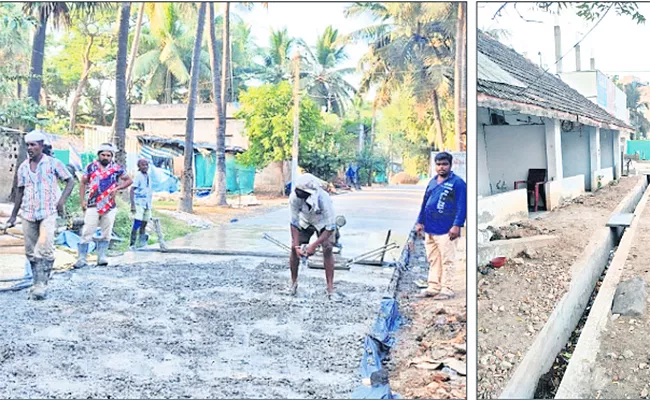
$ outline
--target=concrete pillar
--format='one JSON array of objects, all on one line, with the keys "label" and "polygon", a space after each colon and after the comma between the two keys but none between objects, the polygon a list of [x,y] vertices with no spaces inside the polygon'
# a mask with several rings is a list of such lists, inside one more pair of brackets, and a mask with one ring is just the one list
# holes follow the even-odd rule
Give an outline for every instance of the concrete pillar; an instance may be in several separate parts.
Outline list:
[{"label": "concrete pillar", "polygon": [[614,171],[614,179],[619,179],[622,174],[622,155],[623,151],[620,140],[621,136],[620,131],[612,131],[613,150],[613,154],[614,160],[613,159]]},{"label": "concrete pillar", "polygon": [[547,179],[550,181],[558,181],[563,179],[563,166],[561,140],[561,129],[560,120],[544,118],[543,120],[545,127],[546,155],[547,161]]},{"label": "concrete pillar", "polygon": [[[590,160],[590,177],[589,181],[593,183],[596,176],[596,171],[601,170],[601,159],[600,136],[600,127],[589,127],[589,131],[590,133],[589,138]],[[589,188],[593,191],[596,189],[593,187]]]},{"label": "concrete pillar", "polygon": [[556,21],[554,29],[555,48],[556,70],[558,74],[562,73],[562,63],[561,56],[562,58],[561,49],[561,29],[557,20]]}]

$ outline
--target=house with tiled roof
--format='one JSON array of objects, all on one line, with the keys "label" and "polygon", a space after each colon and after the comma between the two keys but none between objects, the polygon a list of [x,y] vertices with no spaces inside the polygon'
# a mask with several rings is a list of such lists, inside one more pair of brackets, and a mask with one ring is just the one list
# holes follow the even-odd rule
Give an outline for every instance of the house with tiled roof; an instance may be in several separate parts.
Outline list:
[{"label": "house with tiled roof", "polygon": [[634,130],[629,124],[617,118],[572,88],[555,75],[548,72],[507,46],[479,31],[477,43],[477,141],[478,163],[479,229],[488,225],[497,226],[528,218],[531,212],[553,209],[566,200],[574,198],[587,191],[594,191],[621,176],[622,160],[627,134]]}]

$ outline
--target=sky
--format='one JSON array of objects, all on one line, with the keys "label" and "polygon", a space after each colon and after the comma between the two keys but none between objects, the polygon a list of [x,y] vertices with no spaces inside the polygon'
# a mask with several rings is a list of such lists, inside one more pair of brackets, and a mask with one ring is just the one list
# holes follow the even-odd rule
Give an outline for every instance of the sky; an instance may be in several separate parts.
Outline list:
[{"label": "sky", "polygon": [[[639,10],[649,21],[639,26],[628,16],[617,16],[612,10],[605,17],[581,43],[581,70],[589,69],[589,59],[593,53],[596,61],[596,68],[609,75],[636,76],[646,81],[650,81],[650,53],[644,49],[644,44],[650,36],[650,4],[639,3]],[[504,2],[496,3],[478,3],[478,25],[480,29],[505,29],[509,31],[509,38],[499,39],[539,65],[539,52],[542,52],[542,63],[550,68],[548,72],[555,73],[554,25],[557,17],[548,13],[532,10],[533,3],[520,3],[515,10],[513,3],[508,4],[499,17],[493,18],[495,13]],[[574,10],[564,10],[557,20],[560,24],[561,30],[562,54],[568,53],[562,61],[563,72],[575,71],[576,62],[575,53],[571,48],[595,25],[596,21],[588,22],[576,16]]]}]

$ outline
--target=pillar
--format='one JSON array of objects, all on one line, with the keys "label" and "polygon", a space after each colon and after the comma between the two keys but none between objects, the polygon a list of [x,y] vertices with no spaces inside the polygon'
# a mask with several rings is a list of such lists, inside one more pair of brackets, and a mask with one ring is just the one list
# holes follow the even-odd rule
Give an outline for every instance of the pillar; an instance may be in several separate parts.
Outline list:
[{"label": "pillar", "polygon": [[620,131],[612,131],[613,151],[613,158],[614,158],[613,162],[614,168],[614,179],[619,180],[622,174],[622,160],[623,148],[621,145],[621,135]]},{"label": "pillar", "polygon": [[600,136],[600,127],[590,127],[589,130],[590,134],[589,135],[590,163],[590,178],[591,186],[590,190],[593,191],[598,188],[596,186],[597,178],[597,173],[601,168],[601,159]]},{"label": "pillar", "polygon": [[547,167],[547,181],[559,181],[563,179],[563,166],[561,140],[561,129],[559,120],[544,118],[545,132]]}]

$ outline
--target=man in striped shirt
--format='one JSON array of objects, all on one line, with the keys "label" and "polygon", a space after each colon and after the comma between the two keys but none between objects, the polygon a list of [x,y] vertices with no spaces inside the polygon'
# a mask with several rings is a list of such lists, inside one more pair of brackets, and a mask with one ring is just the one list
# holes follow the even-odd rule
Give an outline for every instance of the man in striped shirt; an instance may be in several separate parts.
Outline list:
[{"label": "man in striped shirt", "polygon": [[[31,266],[33,278],[33,282],[29,298],[36,300],[44,300],[50,274],[54,264],[54,248],[57,214],[63,216],[65,203],[73,188],[74,182],[70,173],[62,162],[43,153],[47,139],[46,135],[39,131],[31,131],[25,138],[29,158],[22,163],[17,172],[17,193],[12,214],[7,224],[8,228],[15,225],[18,213],[22,205],[23,230],[26,256]],[[64,181],[66,185],[62,194],[59,188],[58,181]]]}]

